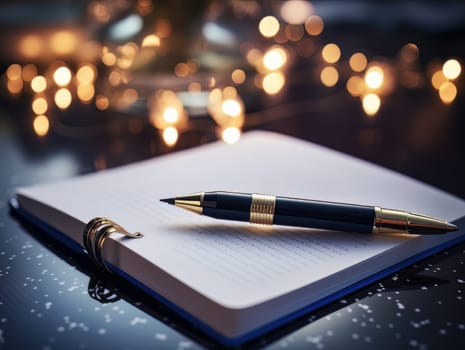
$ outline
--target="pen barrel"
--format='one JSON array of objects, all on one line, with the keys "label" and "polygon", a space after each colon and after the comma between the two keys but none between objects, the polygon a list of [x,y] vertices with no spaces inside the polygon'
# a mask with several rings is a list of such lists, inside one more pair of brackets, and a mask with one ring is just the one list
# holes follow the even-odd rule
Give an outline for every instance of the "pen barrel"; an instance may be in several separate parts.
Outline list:
[{"label": "pen barrel", "polygon": [[276,202],[273,223],[278,225],[295,226],[332,230],[349,232],[368,233],[372,233],[375,215],[375,211],[374,207],[357,205],[299,199],[281,197],[277,197]]}]

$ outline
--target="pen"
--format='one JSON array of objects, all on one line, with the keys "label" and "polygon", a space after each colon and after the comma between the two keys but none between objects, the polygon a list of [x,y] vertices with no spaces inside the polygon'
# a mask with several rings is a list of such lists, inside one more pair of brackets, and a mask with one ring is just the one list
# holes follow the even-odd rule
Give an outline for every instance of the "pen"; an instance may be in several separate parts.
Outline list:
[{"label": "pen", "polygon": [[214,192],[205,192],[162,199],[162,201],[193,212],[199,214],[219,219],[239,221],[247,221],[255,224],[292,226],[362,233],[397,233],[420,234],[440,234],[458,230],[456,226],[444,220],[400,210],[382,208],[375,206],[369,206],[284,197],[268,195],[216,191]]}]

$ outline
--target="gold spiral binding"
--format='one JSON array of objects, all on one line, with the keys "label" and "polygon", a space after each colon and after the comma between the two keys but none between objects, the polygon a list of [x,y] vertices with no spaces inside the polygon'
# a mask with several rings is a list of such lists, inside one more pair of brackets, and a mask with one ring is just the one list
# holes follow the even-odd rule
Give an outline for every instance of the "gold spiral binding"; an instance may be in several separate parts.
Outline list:
[{"label": "gold spiral binding", "polygon": [[88,222],[83,232],[83,244],[91,260],[100,268],[102,268],[111,273],[112,272],[107,265],[102,256],[102,249],[106,238],[116,232],[132,238],[139,238],[143,237],[143,234],[139,232],[131,233],[115,222],[105,217],[96,217]]}]

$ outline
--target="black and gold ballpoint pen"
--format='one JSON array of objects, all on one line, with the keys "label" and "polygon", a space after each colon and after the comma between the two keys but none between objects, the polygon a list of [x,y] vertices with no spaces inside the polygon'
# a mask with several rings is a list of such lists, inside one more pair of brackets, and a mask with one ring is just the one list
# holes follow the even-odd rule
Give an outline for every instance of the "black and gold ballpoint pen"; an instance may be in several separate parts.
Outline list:
[{"label": "black and gold ballpoint pen", "polygon": [[217,191],[219,192],[205,192],[163,199],[161,201],[204,215],[219,219],[223,219],[269,225],[273,224],[280,225],[364,233],[397,233],[420,234],[440,234],[457,230],[456,226],[444,220],[400,210],[388,209],[379,207],[283,197],[271,195],[249,194]]}]

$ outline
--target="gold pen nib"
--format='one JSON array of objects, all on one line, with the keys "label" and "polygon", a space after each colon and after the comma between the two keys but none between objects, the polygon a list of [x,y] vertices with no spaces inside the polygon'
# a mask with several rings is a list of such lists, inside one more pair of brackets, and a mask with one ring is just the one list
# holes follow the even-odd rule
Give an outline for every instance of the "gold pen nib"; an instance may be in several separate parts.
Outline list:
[{"label": "gold pen nib", "polygon": [[192,194],[187,195],[179,196],[172,198],[160,199],[160,201],[185,209],[198,214],[202,214],[203,211],[202,204],[204,197],[204,193],[198,193]]}]

